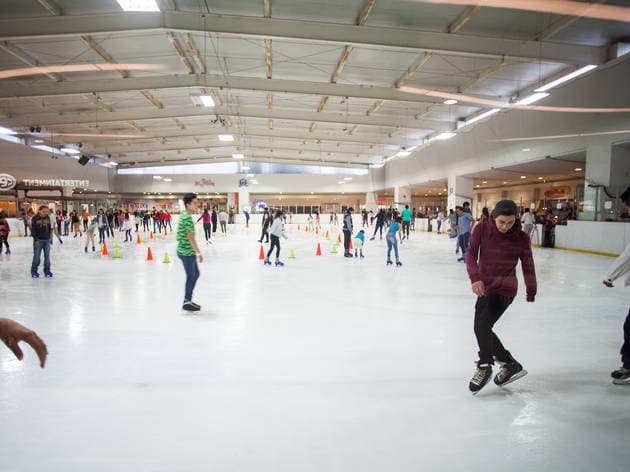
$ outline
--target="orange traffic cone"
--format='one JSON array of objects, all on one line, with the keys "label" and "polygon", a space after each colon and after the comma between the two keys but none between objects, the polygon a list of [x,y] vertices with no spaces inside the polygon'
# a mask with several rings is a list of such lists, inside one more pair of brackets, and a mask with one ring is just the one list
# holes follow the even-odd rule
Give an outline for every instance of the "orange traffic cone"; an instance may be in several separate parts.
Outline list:
[{"label": "orange traffic cone", "polygon": [[153,232],[150,232],[150,239],[153,240],[154,239]]},{"label": "orange traffic cone", "polygon": [[148,247],[147,256],[147,261],[153,261],[153,259],[152,252],[150,247]]},{"label": "orange traffic cone", "polygon": [[263,260],[265,259],[265,255],[263,246],[261,243],[259,255],[259,260]]},{"label": "orange traffic cone", "polygon": [[318,243],[316,252],[316,256],[320,256],[322,255],[320,243]]},{"label": "orange traffic cone", "polygon": [[329,237],[329,233],[327,229],[325,236],[328,240]]},{"label": "orange traffic cone", "polygon": [[319,231],[317,227],[315,228],[315,232],[318,236],[319,232]]},{"label": "orange traffic cone", "polygon": [[300,231],[300,226],[298,223],[297,230]]},{"label": "orange traffic cone", "polygon": [[338,234],[337,242],[340,244],[341,244],[341,236],[342,235]]},{"label": "orange traffic cone", "polygon": [[141,238],[139,233],[137,236],[137,244],[141,244]]},{"label": "orange traffic cone", "polygon": [[102,255],[104,256],[108,256],[108,252],[106,243],[103,243],[102,251]]},{"label": "orange traffic cone", "polygon": [[165,227],[164,231],[164,235],[165,237],[168,236],[167,230]]}]

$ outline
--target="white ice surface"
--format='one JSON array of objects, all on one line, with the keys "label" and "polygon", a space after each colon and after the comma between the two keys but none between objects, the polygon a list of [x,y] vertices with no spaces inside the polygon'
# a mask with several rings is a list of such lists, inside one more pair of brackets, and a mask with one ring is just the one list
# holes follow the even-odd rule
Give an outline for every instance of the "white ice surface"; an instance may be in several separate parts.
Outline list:
[{"label": "white ice surface", "polygon": [[[401,246],[402,268],[385,267],[385,241],[367,242],[364,260],[347,260],[330,252],[331,241],[290,228],[288,241],[282,239],[284,268],[264,267],[258,259],[258,225],[247,232],[240,226],[203,248],[205,259],[194,298],[203,307],[199,315],[186,315],[181,309],[184,275],[172,235],[151,245],[155,261],[145,262],[147,244],[121,244],[122,260],[113,260],[113,241],[108,241],[110,258],[83,253],[83,241],[69,239],[52,250],[53,279],[30,279],[30,238],[11,238],[12,256],[0,255],[1,315],[13,318],[36,330],[47,342],[50,354],[46,369],[39,369],[34,353],[25,347],[25,360],[19,363],[5,347],[0,345],[0,472],[53,471],[316,471],[625,471],[630,467],[630,387],[611,385],[609,372],[620,365],[619,352],[629,293],[621,284],[609,290],[600,283],[612,258],[550,250],[535,250],[540,295],[533,305],[525,302],[522,284],[517,299],[497,325],[497,333],[530,374],[505,389],[490,384],[475,398],[467,391],[477,350],[472,328],[474,297],[470,292],[464,265],[455,261],[453,239],[419,232]],[[315,257],[316,243],[321,241],[323,257]],[[166,249],[173,263],[161,263]],[[287,259],[292,247],[298,258]]]}]

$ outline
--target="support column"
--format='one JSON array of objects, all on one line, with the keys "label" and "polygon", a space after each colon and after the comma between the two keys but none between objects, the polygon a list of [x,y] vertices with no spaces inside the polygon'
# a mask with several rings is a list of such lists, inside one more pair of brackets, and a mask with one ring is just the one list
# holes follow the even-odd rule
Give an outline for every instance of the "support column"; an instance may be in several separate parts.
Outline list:
[{"label": "support column", "polygon": [[630,183],[630,150],[620,146],[611,145],[608,141],[590,142],[587,147],[586,159],[584,195],[582,206],[582,210],[579,214],[579,220],[601,221],[610,218],[616,219],[621,210],[621,203],[615,197],[619,196],[627,187]]},{"label": "support column", "polygon": [[394,187],[394,203],[399,210],[404,209],[405,205],[410,205],[411,203],[412,192],[410,187]]},{"label": "support column", "polygon": [[471,203],[471,209],[472,211],[473,189],[473,179],[471,178],[453,175],[448,176],[448,209],[455,209],[456,206],[460,206],[465,202]]},{"label": "support column", "polygon": [[373,210],[371,211],[376,212],[378,209],[377,195],[376,192],[367,192],[366,195],[365,206],[368,211]]},{"label": "support column", "polygon": [[234,207],[235,209],[236,205],[235,192],[227,192],[227,209],[229,212],[229,209]]},{"label": "support column", "polygon": [[240,188],[238,193],[239,197],[239,204],[236,210],[237,213],[242,213],[245,211],[251,212],[250,194],[248,188]]}]

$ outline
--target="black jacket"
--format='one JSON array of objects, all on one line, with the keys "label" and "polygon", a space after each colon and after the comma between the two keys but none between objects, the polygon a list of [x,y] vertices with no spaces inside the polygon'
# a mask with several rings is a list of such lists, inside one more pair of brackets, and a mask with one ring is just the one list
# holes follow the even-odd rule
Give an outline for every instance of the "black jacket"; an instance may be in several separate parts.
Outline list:
[{"label": "black jacket", "polygon": [[31,227],[32,237],[36,240],[50,240],[52,237],[52,231],[50,217],[48,216],[41,216],[37,214],[32,217],[31,222]]}]

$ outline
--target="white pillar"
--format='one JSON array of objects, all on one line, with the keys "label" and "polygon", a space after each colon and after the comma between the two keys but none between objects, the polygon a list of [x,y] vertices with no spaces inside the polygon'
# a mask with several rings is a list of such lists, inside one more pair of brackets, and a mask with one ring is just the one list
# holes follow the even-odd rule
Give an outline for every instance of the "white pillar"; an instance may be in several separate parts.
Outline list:
[{"label": "white pillar", "polygon": [[366,201],[365,205],[367,210],[371,210],[374,212],[376,212],[378,208],[377,196],[376,192],[369,192],[367,193],[366,194]]},{"label": "white pillar", "polygon": [[227,208],[228,210],[233,207],[235,207],[235,192],[227,192]]},{"label": "white pillar", "polygon": [[410,187],[394,187],[394,203],[399,210],[404,209],[404,205],[410,205],[411,203],[412,192]]},{"label": "white pillar", "polygon": [[238,193],[239,197],[238,200],[238,208],[236,209],[237,213],[242,213],[246,210],[251,213],[251,209],[250,196],[249,190],[247,188],[241,187]]},{"label": "white pillar", "polygon": [[[450,175],[448,179],[448,209],[455,209],[456,206],[460,206],[465,202],[472,203],[473,197],[473,180],[474,179],[455,175]],[[472,211],[472,204],[471,209]]]}]

